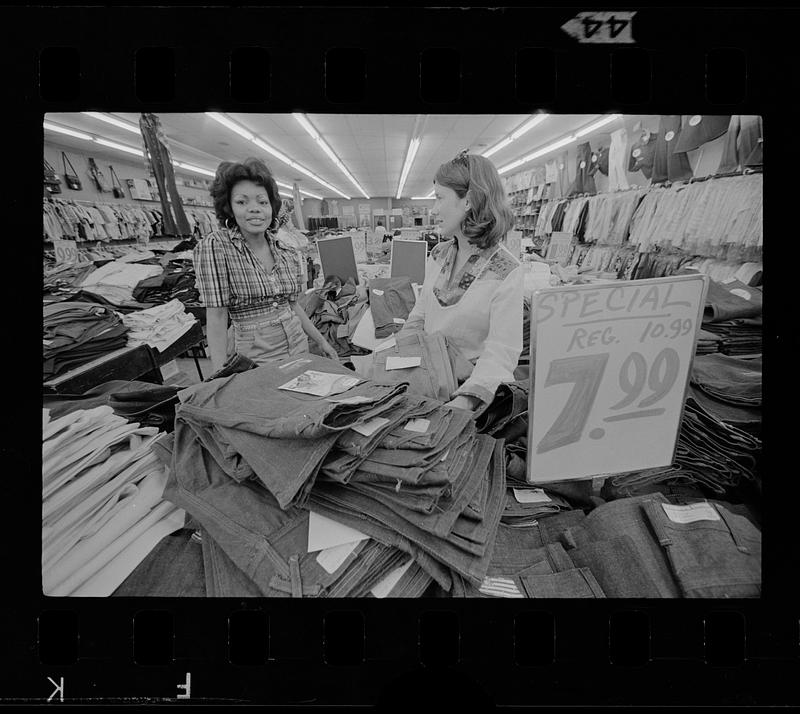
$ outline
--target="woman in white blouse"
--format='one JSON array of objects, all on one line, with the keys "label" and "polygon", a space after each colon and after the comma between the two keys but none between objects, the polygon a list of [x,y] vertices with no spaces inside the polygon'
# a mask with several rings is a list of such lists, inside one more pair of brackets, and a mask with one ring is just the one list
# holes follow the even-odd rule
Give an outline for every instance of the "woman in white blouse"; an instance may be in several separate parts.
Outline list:
[{"label": "woman in white blouse", "polygon": [[522,348],[523,298],[523,274],[520,260],[504,246],[505,235],[513,226],[514,217],[508,205],[502,183],[496,168],[488,159],[463,151],[454,159],[440,166],[434,178],[436,202],[433,209],[443,237],[452,239],[435,246],[429,257],[423,289],[398,338],[413,332],[439,332],[451,339],[474,365],[473,373],[455,392],[450,406],[473,410],[482,404],[491,402],[500,383],[514,380],[514,373]]}]

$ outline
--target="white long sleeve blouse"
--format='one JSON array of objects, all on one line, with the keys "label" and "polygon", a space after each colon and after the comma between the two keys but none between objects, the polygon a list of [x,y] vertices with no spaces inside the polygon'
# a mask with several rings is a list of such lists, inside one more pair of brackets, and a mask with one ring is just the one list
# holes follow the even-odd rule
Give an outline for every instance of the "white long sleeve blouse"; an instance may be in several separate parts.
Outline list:
[{"label": "white long sleeve blouse", "polygon": [[456,239],[435,246],[428,259],[425,280],[419,297],[400,334],[421,331],[428,333],[439,332],[451,339],[474,365],[472,376],[453,394],[473,396],[490,403],[500,383],[512,381],[522,348],[523,296],[524,282],[522,264],[503,244],[484,249],[470,248],[470,258],[456,276],[452,274],[458,247]]}]

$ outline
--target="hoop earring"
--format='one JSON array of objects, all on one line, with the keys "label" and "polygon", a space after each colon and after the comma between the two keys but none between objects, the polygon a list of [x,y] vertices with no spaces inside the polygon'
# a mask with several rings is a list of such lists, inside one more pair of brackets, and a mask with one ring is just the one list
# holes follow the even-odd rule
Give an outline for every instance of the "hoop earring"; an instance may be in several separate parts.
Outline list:
[{"label": "hoop earring", "polygon": [[226,217],[225,222],[225,227],[229,230],[233,230],[233,229],[229,224],[230,219]]}]

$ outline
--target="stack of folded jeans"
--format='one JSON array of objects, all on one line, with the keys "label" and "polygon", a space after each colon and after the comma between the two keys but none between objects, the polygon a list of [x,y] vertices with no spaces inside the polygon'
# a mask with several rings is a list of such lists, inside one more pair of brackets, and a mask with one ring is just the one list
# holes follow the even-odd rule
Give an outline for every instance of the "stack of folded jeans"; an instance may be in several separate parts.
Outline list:
[{"label": "stack of folded jeans", "polygon": [[762,360],[760,356],[748,359],[720,354],[694,358],[690,379],[692,387],[692,396],[706,410],[722,421],[756,435],[760,432],[762,389]]},{"label": "stack of folded jeans", "polygon": [[661,468],[655,468],[611,476],[611,484],[630,494],[657,483],[694,485],[713,493],[721,494],[740,485],[744,481],[754,481],[758,487],[757,458],[761,445],[759,439],[744,431],[720,420],[704,409],[693,397],[689,396],[686,401],[683,418],[679,433],[675,457],[672,465]]},{"label": "stack of folded jeans", "polygon": [[167,475],[153,450],[158,431],[155,427],[142,427],[114,414],[108,405],[86,410],[79,409],[52,420],[48,409],[44,409],[42,458],[42,581],[45,594],[55,596],[106,596],[112,593],[165,535],[183,527],[186,514],[162,498]]},{"label": "stack of folded jeans", "polygon": [[696,347],[695,354],[700,355],[710,354],[719,352],[722,341],[723,338],[719,335],[701,328],[699,333]]},{"label": "stack of folded jeans", "polygon": [[703,321],[703,329],[717,335],[721,338],[719,349],[722,353],[730,355],[754,355],[762,353],[762,293],[760,288],[749,286],[736,279],[720,284],[710,279]]},{"label": "stack of folded jeans", "polygon": [[183,303],[175,298],[167,303],[124,315],[122,321],[130,331],[128,335],[128,346],[135,346],[146,344],[163,352],[194,325],[197,320],[194,316],[185,312]]},{"label": "stack of folded jeans", "polygon": [[43,379],[47,381],[98,357],[126,346],[128,329],[122,322],[119,316],[110,308],[91,303],[79,302],[61,302],[43,306]]},{"label": "stack of folded jeans", "polygon": [[426,333],[416,332],[396,337],[394,345],[374,353],[369,376],[375,382],[385,384],[407,382],[410,392],[446,402],[452,398],[453,393],[472,373],[473,365],[450,340],[440,333]]},{"label": "stack of folded jeans", "polygon": [[146,264],[134,264],[117,261],[113,261],[106,264],[89,274],[80,284],[83,289],[101,296],[115,304],[122,304],[133,300],[133,291],[142,280],[162,274],[163,270],[160,265]]}]

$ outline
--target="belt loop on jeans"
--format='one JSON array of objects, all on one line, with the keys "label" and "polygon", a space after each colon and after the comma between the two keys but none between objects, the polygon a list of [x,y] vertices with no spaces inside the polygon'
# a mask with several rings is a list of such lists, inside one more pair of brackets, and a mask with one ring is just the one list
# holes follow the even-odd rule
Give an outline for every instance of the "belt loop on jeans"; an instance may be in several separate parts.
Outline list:
[{"label": "belt loop on jeans", "polygon": [[730,513],[725,509],[713,503],[713,506],[721,517],[726,525],[737,548],[741,552],[745,554],[750,554],[750,549],[744,545],[740,538],[737,535],[737,529],[734,524],[729,519]]},{"label": "belt loop on jeans", "polygon": [[673,545],[673,540],[663,526],[664,521],[667,517],[664,511],[662,502],[650,500],[641,504],[661,546],[668,547]]},{"label": "belt loop on jeans", "polygon": [[296,554],[289,557],[289,571],[293,598],[301,598],[303,597],[301,576],[299,562],[299,558]]}]

